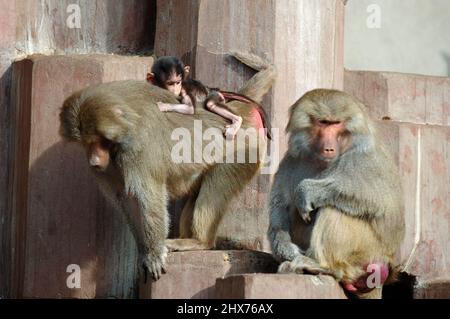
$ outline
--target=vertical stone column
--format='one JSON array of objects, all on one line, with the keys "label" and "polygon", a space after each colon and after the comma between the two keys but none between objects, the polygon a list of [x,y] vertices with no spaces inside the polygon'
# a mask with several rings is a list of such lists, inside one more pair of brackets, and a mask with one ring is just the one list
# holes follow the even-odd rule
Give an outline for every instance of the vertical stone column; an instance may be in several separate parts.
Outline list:
[{"label": "vertical stone column", "polygon": [[[90,85],[117,80],[143,79],[154,60],[148,57],[123,57],[111,55],[49,56],[35,55],[13,64],[12,93],[12,126],[15,132],[12,146],[13,168],[11,208],[12,214],[12,261],[11,289],[13,297],[36,298],[86,298],[105,297],[128,298],[137,296],[137,251],[134,239],[121,214],[117,214],[104,200],[89,169],[83,148],[79,144],[63,142],[59,134],[59,113],[63,102],[71,93]],[[67,286],[69,276],[76,271],[80,276],[80,287]]]}]

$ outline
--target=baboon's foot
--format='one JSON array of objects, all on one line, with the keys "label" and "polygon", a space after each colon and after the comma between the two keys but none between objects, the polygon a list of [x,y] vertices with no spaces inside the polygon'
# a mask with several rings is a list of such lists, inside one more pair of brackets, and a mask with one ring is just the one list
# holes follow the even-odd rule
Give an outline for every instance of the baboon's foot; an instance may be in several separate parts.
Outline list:
[{"label": "baboon's foot", "polygon": [[208,250],[212,248],[212,247],[196,239],[166,239],[166,246],[169,250],[170,251],[184,251],[203,250]]},{"label": "baboon's foot", "polygon": [[287,273],[306,274],[310,274],[317,275],[321,274],[328,275],[334,275],[331,271],[320,266],[317,262],[310,258],[303,255],[298,255],[294,260],[290,261],[286,261],[281,264],[278,269],[278,273]]}]

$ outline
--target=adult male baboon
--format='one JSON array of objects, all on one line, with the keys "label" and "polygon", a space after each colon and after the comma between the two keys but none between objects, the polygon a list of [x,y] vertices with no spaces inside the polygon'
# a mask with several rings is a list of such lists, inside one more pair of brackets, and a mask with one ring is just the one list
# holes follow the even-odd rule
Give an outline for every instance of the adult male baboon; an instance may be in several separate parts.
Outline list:
[{"label": "adult male baboon", "polygon": [[[257,172],[266,151],[266,144],[262,121],[256,105],[235,101],[226,105],[243,119],[242,128],[239,133],[259,137],[259,144],[253,145],[239,140],[239,134],[236,141],[224,141],[221,129],[225,125],[224,119],[199,107],[195,115],[160,112],[156,103],[178,103],[173,93],[142,81],[119,81],[91,87],[75,93],[65,101],[60,115],[62,136],[69,140],[82,143],[87,150],[89,162],[105,196],[124,212],[137,243],[141,263],[144,267],[146,276],[148,270],[155,279],[159,278],[163,270],[167,248],[175,250],[208,249],[214,246],[217,227],[232,198],[241,191]],[[275,69],[254,55],[234,53],[239,60],[260,71],[238,92],[259,103],[272,85],[275,77]],[[181,216],[180,229],[181,239],[166,240],[169,223],[167,209],[168,199],[183,196],[187,194],[189,198]],[[205,160],[202,148],[197,145],[202,143],[202,133],[195,124],[195,120],[201,120],[202,129],[218,128],[220,139],[215,141],[216,146],[226,145],[222,157]],[[173,134],[186,133],[193,139],[185,140],[193,154],[189,163],[174,163],[172,153],[179,142],[173,140]],[[251,162],[247,153],[247,161],[225,163],[224,156],[236,144],[233,154],[242,149],[258,155],[255,161]],[[253,132],[244,131],[247,128],[254,128]]]},{"label": "adult male baboon", "polygon": [[381,285],[392,270],[394,255],[404,236],[404,217],[400,181],[396,167],[377,136],[373,124],[366,114],[364,105],[346,93],[334,90],[317,89],[307,93],[290,108],[290,119],[286,129],[289,134],[289,148],[275,176],[270,198],[270,220],[269,237],[274,255],[282,261],[279,272],[291,272],[327,273],[336,277],[348,291],[368,297],[381,297],[381,289],[371,290],[372,284],[368,285],[367,279],[374,271]]}]

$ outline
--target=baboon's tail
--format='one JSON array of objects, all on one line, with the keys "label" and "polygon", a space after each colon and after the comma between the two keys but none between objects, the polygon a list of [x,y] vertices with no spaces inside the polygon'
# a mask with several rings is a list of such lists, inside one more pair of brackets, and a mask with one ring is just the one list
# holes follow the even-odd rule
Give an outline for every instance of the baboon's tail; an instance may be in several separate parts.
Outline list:
[{"label": "baboon's tail", "polygon": [[261,103],[263,96],[268,93],[274,82],[276,77],[276,71],[275,66],[262,59],[262,58],[253,54],[234,51],[230,54],[241,62],[246,65],[258,71],[238,92],[238,93],[246,96],[258,103]]}]

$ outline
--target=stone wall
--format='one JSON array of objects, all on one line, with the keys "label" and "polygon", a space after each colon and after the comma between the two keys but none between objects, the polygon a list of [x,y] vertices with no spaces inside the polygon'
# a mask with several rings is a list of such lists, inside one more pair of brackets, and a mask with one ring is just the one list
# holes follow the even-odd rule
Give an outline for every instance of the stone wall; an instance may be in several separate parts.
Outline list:
[{"label": "stone wall", "polygon": [[[16,137],[17,132],[12,121],[12,117],[15,110],[11,102],[12,62],[32,54],[44,54],[48,55],[59,54],[118,53],[127,54],[148,53],[153,50],[156,9],[156,2],[152,0],[133,0],[129,1],[113,0],[38,0],[34,1],[22,0],[0,0],[0,149],[0,215],[0,273],[0,297],[9,295],[11,291],[9,279],[12,275],[12,257],[11,245],[14,245],[15,234],[13,228],[14,218],[11,208],[12,191],[11,186],[14,179],[12,175],[12,164],[13,156],[12,143]],[[67,19],[75,12],[69,4],[77,4],[80,15],[80,28],[70,28]],[[90,73],[95,70],[85,70]]]}]

